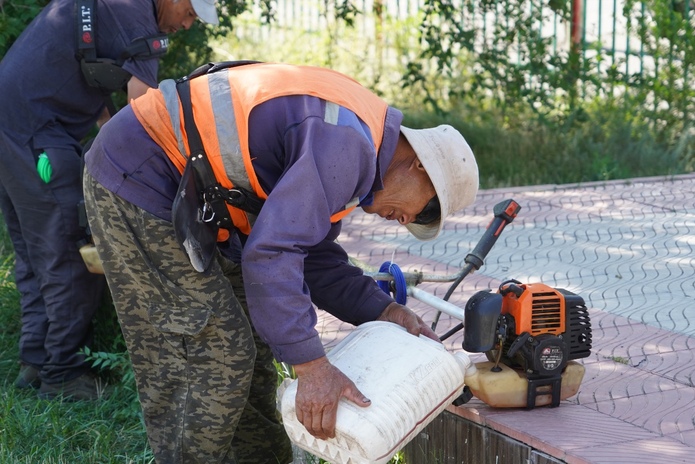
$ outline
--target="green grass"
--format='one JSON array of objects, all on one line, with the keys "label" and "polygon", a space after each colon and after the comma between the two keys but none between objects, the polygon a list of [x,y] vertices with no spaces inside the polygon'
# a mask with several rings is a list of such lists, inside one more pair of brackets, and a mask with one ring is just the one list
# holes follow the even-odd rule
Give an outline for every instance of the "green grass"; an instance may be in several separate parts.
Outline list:
[{"label": "green grass", "polygon": [[437,115],[425,112],[405,111],[404,124],[416,127],[427,127],[445,123],[452,125],[462,132],[474,152],[479,165],[481,188],[492,188],[549,184],[570,184],[680,174],[694,171],[689,164],[689,150],[692,143],[674,145],[658,138],[646,123],[631,120],[626,116],[630,109],[597,105],[584,113],[581,121],[558,127],[543,124],[530,118],[524,121],[524,115],[519,114],[505,118],[491,110],[484,117],[468,116],[476,112],[472,109],[456,108],[446,115]]},{"label": "green grass", "polygon": [[38,400],[34,392],[18,391],[11,387],[12,378],[7,378],[3,387],[3,405],[0,411],[0,426],[2,433],[0,440],[0,462],[9,463],[153,463],[151,452],[147,445],[143,427],[138,418],[123,413],[130,401],[131,392],[119,390],[110,401],[66,403]]},{"label": "green grass", "polygon": [[[133,464],[154,462],[148,446],[131,377],[115,386],[113,396],[107,401],[88,403],[83,402],[73,403],[38,400],[35,391],[15,390],[13,383],[19,369],[18,360],[18,344],[20,324],[19,295],[13,282],[13,251],[0,216],[0,325],[3,329],[0,333],[0,421],[0,463],[57,464],[92,463],[97,464],[124,463]],[[100,314],[101,335],[97,334],[102,342],[113,346],[119,335],[114,329],[113,320],[109,314],[109,308],[106,304]],[[116,375],[107,375],[116,381]],[[107,337],[105,330],[111,330]]]}]

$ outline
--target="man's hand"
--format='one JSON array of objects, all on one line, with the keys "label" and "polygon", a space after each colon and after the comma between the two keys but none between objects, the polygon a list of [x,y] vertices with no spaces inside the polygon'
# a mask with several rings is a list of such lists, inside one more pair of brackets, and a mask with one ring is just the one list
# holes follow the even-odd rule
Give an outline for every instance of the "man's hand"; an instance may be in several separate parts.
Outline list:
[{"label": "man's hand", "polygon": [[387,307],[377,319],[380,321],[386,321],[395,323],[403,327],[411,334],[416,336],[423,335],[435,341],[441,341],[431,328],[427,326],[421,318],[406,306],[393,302]]},{"label": "man's hand", "polygon": [[320,439],[335,438],[336,415],[339,400],[344,397],[361,407],[367,407],[372,403],[357,388],[353,382],[334,366],[324,357],[293,367],[298,377],[298,385],[295,405],[297,418],[312,435]]}]

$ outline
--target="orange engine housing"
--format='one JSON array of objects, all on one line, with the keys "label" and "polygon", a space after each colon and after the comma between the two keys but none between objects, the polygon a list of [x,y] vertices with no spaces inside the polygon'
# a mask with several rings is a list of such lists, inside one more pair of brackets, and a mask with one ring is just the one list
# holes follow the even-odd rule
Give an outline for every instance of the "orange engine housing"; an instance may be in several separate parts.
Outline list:
[{"label": "orange engine housing", "polygon": [[[510,314],[516,322],[515,329],[516,336],[526,332],[534,336],[542,334],[550,334],[559,335],[566,332],[566,314],[565,299],[559,291],[542,283],[532,284],[508,284],[499,290],[503,295],[502,314]],[[512,291],[511,285],[521,288],[524,292]]]}]

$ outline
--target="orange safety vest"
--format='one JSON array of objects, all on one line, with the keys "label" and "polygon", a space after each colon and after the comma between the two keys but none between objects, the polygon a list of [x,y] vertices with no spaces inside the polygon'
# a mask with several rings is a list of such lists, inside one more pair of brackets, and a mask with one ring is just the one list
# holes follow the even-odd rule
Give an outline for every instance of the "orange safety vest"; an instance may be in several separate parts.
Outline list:
[{"label": "orange safety vest", "polygon": [[[292,95],[311,95],[327,101],[325,121],[336,124],[339,106],[343,106],[356,114],[370,129],[376,156],[382,143],[385,120],[388,104],[354,80],[337,72],[324,68],[265,63],[259,63],[230,68],[197,77],[190,81],[193,113],[203,144],[217,181],[225,188],[241,187],[254,192],[260,199],[267,199],[267,194],[261,187],[252,164],[248,143],[248,121],[253,107],[274,98]],[[142,97],[131,102],[135,115],[151,137],[164,151],[179,171],[183,172],[189,151],[175,80],[163,80],[158,89],[151,89]],[[242,210],[228,205],[233,224],[244,234],[249,234],[255,217]],[[356,207],[356,199],[331,216],[331,223],[339,221]]]}]

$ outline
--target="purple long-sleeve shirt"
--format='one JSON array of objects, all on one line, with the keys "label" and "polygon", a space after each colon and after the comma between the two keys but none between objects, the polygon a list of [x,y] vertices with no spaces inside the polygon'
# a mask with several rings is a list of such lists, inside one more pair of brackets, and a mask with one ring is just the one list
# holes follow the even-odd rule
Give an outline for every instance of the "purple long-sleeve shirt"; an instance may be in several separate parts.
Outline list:
[{"label": "purple long-sleeve shirt", "polygon": [[[347,253],[334,241],[340,231],[340,223],[330,224],[330,217],[356,197],[368,204],[373,192],[383,188],[382,176],[394,156],[403,114],[391,107],[387,111],[383,141],[377,158],[367,127],[350,111],[340,107],[337,124],[324,121],[326,103],[318,98],[307,96],[290,96],[273,99],[256,107],[251,114],[249,124],[249,145],[255,171],[263,188],[269,195],[243,248],[242,265],[250,314],[256,330],[271,347],[277,359],[293,364],[307,362],[323,355],[324,350],[315,327],[316,314],[311,303],[345,321],[357,324],[375,319],[393,300],[358,269],[348,264]],[[171,206],[181,177],[163,151],[147,135],[130,108],[126,107],[104,126],[86,158],[86,165],[91,175],[105,187],[128,201],[165,220],[171,220]]]}]

